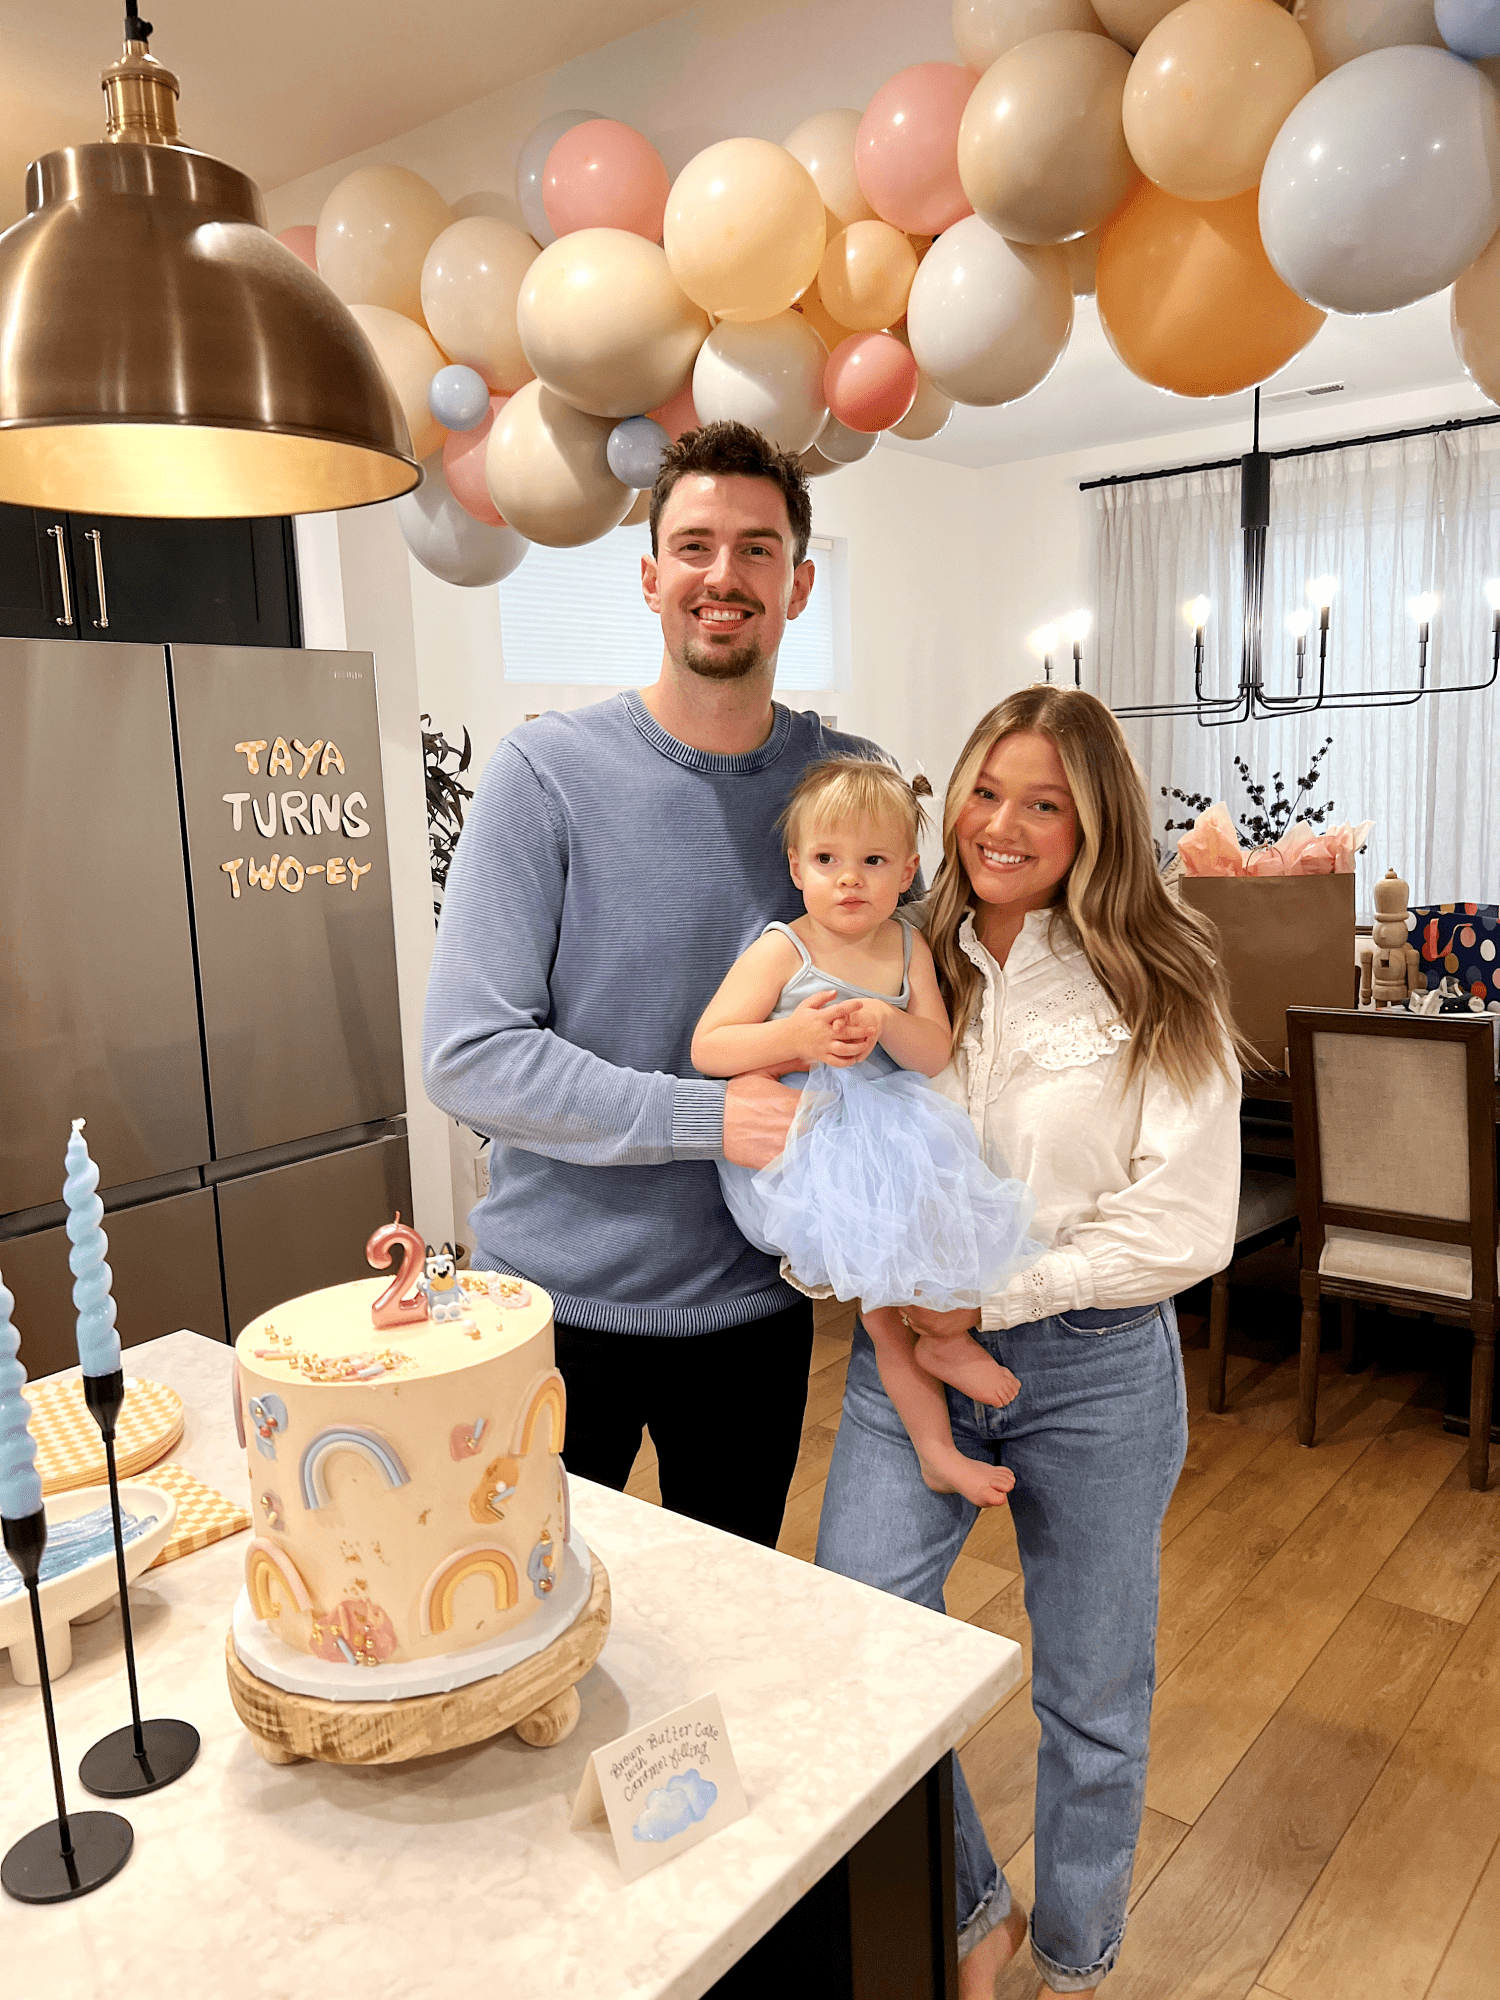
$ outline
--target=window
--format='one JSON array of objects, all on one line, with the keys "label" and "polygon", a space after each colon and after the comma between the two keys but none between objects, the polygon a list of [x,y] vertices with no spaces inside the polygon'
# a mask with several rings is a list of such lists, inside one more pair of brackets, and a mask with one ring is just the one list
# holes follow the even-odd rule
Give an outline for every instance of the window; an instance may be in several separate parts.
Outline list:
[{"label": "window", "polygon": [[[649,683],[657,678],[661,656],[661,630],[640,596],[640,558],[651,551],[648,526],[619,529],[582,548],[556,550],[535,545],[515,572],[498,586],[505,681],[614,688]],[[788,624],[779,655],[776,688],[778,694],[839,689],[850,686],[849,604],[846,542],[814,536],[808,549],[818,571],[813,591],[802,616]]]}]

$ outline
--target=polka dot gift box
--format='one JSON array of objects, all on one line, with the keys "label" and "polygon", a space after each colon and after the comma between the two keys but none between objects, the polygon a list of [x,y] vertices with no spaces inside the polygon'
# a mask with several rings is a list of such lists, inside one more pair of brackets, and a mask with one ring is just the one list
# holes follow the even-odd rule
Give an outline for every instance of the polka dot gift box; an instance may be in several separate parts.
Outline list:
[{"label": "polka dot gift box", "polygon": [[1418,950],[1429,991],[1438,988],[1444,992],[1445,1007],[1500,1015],[1500,905],[1469,902],[1409,907],[1408,922],[1410,941]]}]

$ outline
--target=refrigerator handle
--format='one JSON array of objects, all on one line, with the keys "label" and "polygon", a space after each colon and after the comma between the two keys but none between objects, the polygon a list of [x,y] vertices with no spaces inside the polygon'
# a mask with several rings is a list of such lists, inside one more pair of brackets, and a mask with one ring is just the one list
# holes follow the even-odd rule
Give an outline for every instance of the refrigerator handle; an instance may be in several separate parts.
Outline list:
[{"label": "refrigerator handle", "polygon": [[102,535],[100,529],[86,530],[83,539],[92,542],[99,606],[99,616],[93,622],[97,629],[108,629],[109,623],[105,578],[102,557]]},{"label": "refrigerator handle", "polygon": [[74,622],[70,586],[64,542],[65,530],[61,525],[54,525],[46,531],[55,543],[63,608],[62,614],[54,621],[61,626],[72,626]]}]

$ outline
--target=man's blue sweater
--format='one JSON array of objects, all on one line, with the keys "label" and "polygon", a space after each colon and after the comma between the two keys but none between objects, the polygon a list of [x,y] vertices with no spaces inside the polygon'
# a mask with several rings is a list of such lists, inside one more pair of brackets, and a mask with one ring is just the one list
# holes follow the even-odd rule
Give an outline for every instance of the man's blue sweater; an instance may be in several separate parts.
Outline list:
[{"label": "man's blue sweater", "polygon": [[801,914],[775,824],[804,768],[831,755],[882,756],[868,741],[825,730],[817,716],[776,706],[769,740],[748,755],[710,755],[667,734],[633,691],[573,713],[547,713],[504,739],[484,772],[453,860],[427,993],[424,1079],[434,1103],[491,1139],[490,1191],[473,1214],[480,1262],[544,1285],[562,1322],[617,1333],[694,1334],[746,1323],[794,1301],[772,1258],[746,1244],[724,1207],[714,1161],[722,1150],[725,1083],[695,1076],[688,1055],[695,1024],[727,971],[768,922]]}]

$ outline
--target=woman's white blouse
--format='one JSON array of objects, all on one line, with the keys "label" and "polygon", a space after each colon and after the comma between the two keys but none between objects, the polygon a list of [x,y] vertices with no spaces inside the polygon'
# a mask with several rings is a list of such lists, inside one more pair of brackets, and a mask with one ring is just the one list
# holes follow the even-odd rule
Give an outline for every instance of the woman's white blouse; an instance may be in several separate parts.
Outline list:
[{"label": "woman's white blouse", "polygon": [[993,1331],[1075,1309],[1158,1303],[1229,1265],[1233,1251],[1240,1172],[1238,1067],[1231,1061],[1232,1082],[1216,1070],[1187,1098],[1153,1069],[1123,1083],[1128,1032],[1066,920],[1041,910],[1029,913],[1002,969],[975,936],[971,915],[961,925],[960,945],[982,974],[983,986],[958,1052],[934,1084],[969,1113],[992,1171],[1026,1180],[1038,1201],[1031,1234],[1048,1247],[1042,1259],[984,1302],[981,1327]]}]

